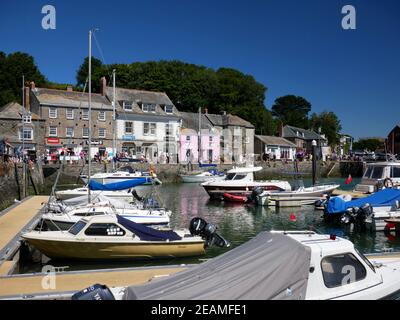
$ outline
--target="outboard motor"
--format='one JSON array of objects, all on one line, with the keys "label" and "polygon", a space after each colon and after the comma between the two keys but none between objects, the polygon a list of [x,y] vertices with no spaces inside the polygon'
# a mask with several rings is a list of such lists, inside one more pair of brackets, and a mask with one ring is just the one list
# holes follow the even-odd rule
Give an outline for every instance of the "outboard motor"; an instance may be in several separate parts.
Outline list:
[{"label": "outboard motor", "polygon": [[347,225],[351,224],[356,222],[356,219],[359,209],[358,207],[355,207],[351,208],[346,211],[345,212],[340,219],[340,222]]},{"label": "outboard motor", "polygon": [[256,187],[256,189],[255,187],[249,196],[248,194],[248,201],[251,202],[256,202],[257,200],[257,196],[258,196],[264,192],[263,188],[261,187]]},{"label": "outboard motor", "polygon": [[208,223],[203,219],[199,217],[194,217],[190,222],[189,230],[192,235],[201,236],[206,242],[207,247],[214,245],[221,247],[229,247],[230,243],[216,232],[218,228],[214,224]]},{"label": "outboard motor", "polygon": [[143,199],[143,197],[139,196],[136,190],[134,189],[133,188],[132,192],[131,192],[135,199],[139,200],[137,201],[142,201]]},{"label": "outboard motor", "polygon": [[373,210],[371,205],[367,203],[360,208],[359,209],[356,216],[356,221],[357,225],[361,227],[365,226],[365,222],[367,218],[373,214]]},{"label": "outboard motor", "polygon": [[71,300],[115,300],[115,297],[107,286],[98,284],[96,284],[92,286],[84,289],[72,295]]}]

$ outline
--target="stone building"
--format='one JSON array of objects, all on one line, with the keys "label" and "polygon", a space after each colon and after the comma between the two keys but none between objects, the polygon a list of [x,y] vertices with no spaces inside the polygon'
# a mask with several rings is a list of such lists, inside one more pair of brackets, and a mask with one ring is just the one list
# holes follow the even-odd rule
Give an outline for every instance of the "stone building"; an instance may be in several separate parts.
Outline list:
[{"label": "stone building", "polygon": [[[130,157],[138,159],[144,157],[151,162],[164,162],[177,163],[179,147],[178,145],[180,122],[180,114],[166,93],[131,89],[116,88],[116,109],[117,113],[116,124],[116,130],[117,150],[128,153]],[[101,94],[108,97],[109,101],[113,101],[113,88],[106,85],[104,78],[101,87]]]},{"label": "stone building", "polygon": [[398,124],[392,129],[388,135],[387,142],[387,148],[390,153],[398,155],[400,154],[400,124]]},{"label": "stone building", "polygon": [[0,136],[13,146],[14,152],[18,155],[22,155],[23,146],[25,151],[33,157],[36,155],[41,155],[45,153],[44,137],[45,135],[45,120],[41,119],[37,113],[30,112],[29,108],[24,110],[22,106],[16,102],[11,102],[0,108]]},{"label": "stone building", "polygon": [[212,125],[221,132],[220,143],[220,156],[221,162],[228,164],[233,163],[243,163],[246,161],[252,162],[254,159],[254,138],[255,128],[251,123],[235,115],[223,113],[219,115],[217,114],[210,114],[206,111],[205,115]]},{"label": "stone building", "polygon": [[254,143],[255,153],[262,158],[264,154],[269,154],[269,159],[284,160],[282,159],[290,160],[294,160],[296,153],[296,145],[285,138],[272,136],[255,135],[255,141]]},{"label": "stone building", "polygon": [[[180,145],[179,158],[180,163],[189,163],[187,162],[196,163],[220,163],[220,140],[222,129],[217,129],[204,114],[200,113],[180,112],[182,123],[180,134],[179,147]],[[200,149],[199,146],[199,125],[201,126],[200,135]]]},{"label": "stone building", "polygon": [[279,128],[279,136],[284,138],[292,142],[296,145],[296,151],[308,154],[312,154],[312,141],[315,140],[319,149],[327,147],[327,140],[324,136],[317,133],[313,131],[288,125],[284,126],[281,125]]},{"label": "stone building", "polygon": [[[78,92],[72,90],[72,86],[68,86],[66,91],[53,89],[39,88],[35,87],[34,83],[31,83],[28,94],[25,95],[27,99],[26,105],[29,105],[31,110],[40,116],[45,122],[45,134],[44,140],[45,148],[51,153],[64,148],[71,152],[78,154],[83,150],[88,152],[89,122],[88,93]],[[111,103],[104,95],[92,93],[91,98],[92,143],[92,156],[98,152],[101,156],[106,152],[112,156],[112,123],[113,109]]]}]

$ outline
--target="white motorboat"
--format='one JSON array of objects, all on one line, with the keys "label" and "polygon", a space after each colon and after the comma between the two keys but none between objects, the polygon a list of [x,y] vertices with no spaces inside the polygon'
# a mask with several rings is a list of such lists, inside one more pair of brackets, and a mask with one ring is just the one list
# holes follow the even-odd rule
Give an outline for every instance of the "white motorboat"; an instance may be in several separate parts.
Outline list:
[{"label": "white motorboat", "polygon": [[384,220],[394,218],[400,218],[400,205],[399,201],[395,201],[397,202],[390,208],[386,207],[372,207],[372,214],[365,218],[365,225],[368,230],[375,231],[390,231],[395,229],[395,226],[389,224]]},{"label": "white motorboat", "polygon": [[[149,172],[143,172],[134,170],[131,166],[125,166],[113,172],[107,173],[97,173],[91,176],[90,180],[93,180],[102,184],[106,184],[120,182],[130,180],[135,180],[145,178],[147,182],[143,185],[161,184],[161,181],[157,177],[155,173]],[[88,183],[88,177],[85,175],[80,175],[81,179],[86,183]]]},{"label": "white motorboat", "polygon": [[207,181],[217,181],[224,180],[226,176],[224,174],[218,173],[211,171],[206,171],[204,172],[198,172],[190,174],[181,174],[180,176],[182,179],[184,183],[203,183]]},{"label": "white motorboat", "polygon": [[[113,198],[119,199],[127,202],[131,202],[133,199],[132,193],[132,189],[127,189],[129,190],[119,191],[102,191],[104,190],[91,191],[91,195],[94,197],[98,197],[99,195],[103,195],[108,197]],[[87,187],[81,187],[79,188],[71,189],[56,191],[55,194],[56,198],[61,200],[65,200],[74,198],[86,195],[87,196],[89,191]]]},{"label": "white motorboat", "polygon": [[[249,241],[225,253],[198,265],[177,273],[154,279],[141,285],[107,288],[108,293],[112,293],[109,299],[126,300],[264,300],[370,300],[395,298],[400,292],[400,254],[393,253],[364,255],[358,251],[350,241],[333,235],[317,234],[311,231],[274,231],[272,232],[262,232]],[[93,291],[88,288],[71,297],[86,295],[88,298],[93,297]],[[100,290],[94,293],[102,294]]]},{"label": "white motorboat", "polygon": [[326,184],[324,185],[317,185],[309,187],[305,187],[303,186],[293,191],[264,191],[260,194],[255,196],[255,202],[259,205],[265,206],[276,205],[276,201],[287,202],[287,206],[293,206],[308,205],[315,204],[316,201],[331,194],[334,190],[341,186],[337,184]]},{"label": "white motorboat", "polygon": [[400,187],[400,161],[388,161],[386,162],[367,163],[366,168],[360,183],[356,185],[355,190],[356,192],[367,193],[372,193],[377,192],[379,188],[384,187],[388,188],[393,187]]},{"label": "white motorboat", "polygon": [[73,209],[64,213],[56,212],[49,212],[42,215],[42,219],[48,230],[56,231],[57,230],[67,230],[71,227],[83,217],[110,215],[115,215],[117,214],[127,219],[136,223],[152,226],[169,225],[171,212],[162,208],[148,209],[141,209],[132,207],[120,208],[116,208],[108,202],[99,202],[96,203]]},{"label": "white motorboat", "polygon": [[259,187],[265,190],[291,191],[291,185],[286,181],[278,180],[256,181],[254,179],[254,172],[262,170],[262,167],[238,167],[227,171],[227,174],[224,180],[212,181],[208,181],[201,184],[211,198],[218,199],[222,199],[224,193],[228,193],[232,195],[249,195],[255,188]]}]

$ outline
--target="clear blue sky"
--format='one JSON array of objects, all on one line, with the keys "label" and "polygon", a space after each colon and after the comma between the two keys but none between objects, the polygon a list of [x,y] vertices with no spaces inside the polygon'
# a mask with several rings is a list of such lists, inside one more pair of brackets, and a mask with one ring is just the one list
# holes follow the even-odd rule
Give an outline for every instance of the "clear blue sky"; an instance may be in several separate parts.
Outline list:
[{"label": "clear blue sky", "polygon": [[[301,95],[312,103],[312,111],[334,110],[341,119],[344,132],[358,137],[371,136],[386,136],[395,124],[400,122],[400,1],[396,0],[242,0],[160,0],[66,1],[2,0],[0,6],[0,50],[6,52],[23,51],[33,55],[40,69],[50,81],[75,84],[75,73],[87,53],[88,30],[92,27],[99,27],[97,38],[103,51],[105,63],[121,63],[165,59],[175,59],[207,66],[212,68],[231,67],[252,75],[267,87],[266,104],[269,110],[277,97],[287,94]],[[347,4],[355,5],[357,15],[357,29],[344,31],[341,27],[341,8]],[[44,4],[53,4],[56,9],[56,30],[44,30],[41,26],[42,16],[41,9]],[[94,43],[94,56],[101,57]]]}]

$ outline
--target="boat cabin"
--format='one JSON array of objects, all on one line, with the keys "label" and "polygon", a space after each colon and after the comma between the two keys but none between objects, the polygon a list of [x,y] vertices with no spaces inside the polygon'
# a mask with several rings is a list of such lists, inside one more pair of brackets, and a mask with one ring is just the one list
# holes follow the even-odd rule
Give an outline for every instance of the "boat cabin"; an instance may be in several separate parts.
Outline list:
[{"label": "boat cabin", "polygon": [[256,172],[262,170],[262,167],[244,167],[242,168],[234,168],[228,171],[226,176],[224,180],[229,181],[235,181],[239,180],[243,181],[250,182],[254,181],[254,172]]},{"label": "boat cabin", "polygon": [[304,231],[294,231],[290,232],[281,232],[311,249],[311,255],[307,288],[306,299],[336,299],[340,298],[345,299],[350,295],[368,289],[368,287],[375,286],[382,284],[382,279],[376,272],[375,268],[368,259],[355,249],[353,243],[348,240],[332,235],[325,235]]},{"label": "boat cabin", "polygon": [[379,187],[383,186],[387,187],[400,186],[400,162],[378,162],[376,163],[368,163],[365,170],[364,174],[360,183],[355,186],[355,191],[366,193],[372,193],[377,191]]}]

